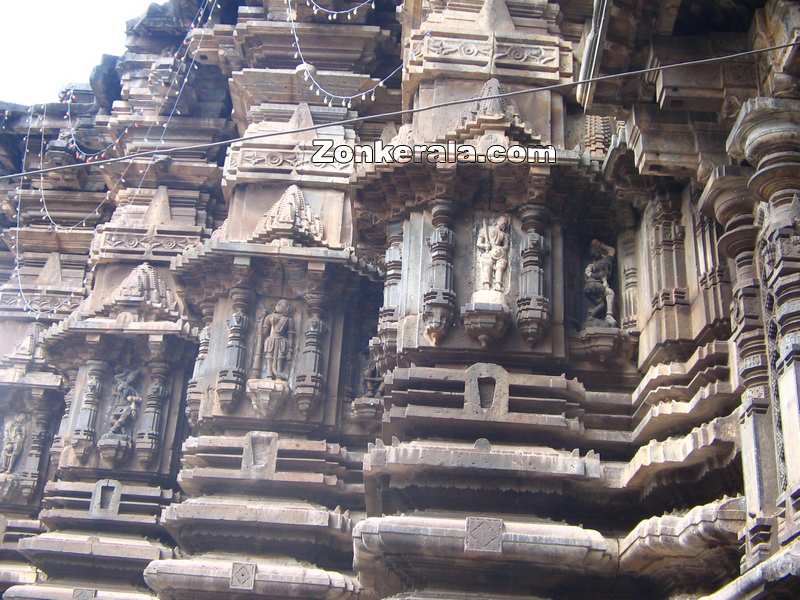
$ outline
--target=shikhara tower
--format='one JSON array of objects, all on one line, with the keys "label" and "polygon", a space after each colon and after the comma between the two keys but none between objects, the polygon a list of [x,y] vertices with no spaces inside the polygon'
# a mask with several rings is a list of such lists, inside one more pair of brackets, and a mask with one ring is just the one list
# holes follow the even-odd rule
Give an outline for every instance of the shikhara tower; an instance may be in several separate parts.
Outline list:
[{"label": "shikhara tower", "polygon": [[[800,50],[795,46],[711,64],[658,71],[503,98],[499,94],[800,41],[800,2],[789,0],[451,0],[361,3],[270,0],[172,0],[127,23],[127,53],[103,59],[86,84],[67,86],[62,102],[27,107],[0,103],[0,174],[70,164],[76,168],[0,183],[0,509],[0,585],[5,600],[297,599],[374,600],[795,598],[800,594],[800,266]],[[318,164],[311,160],[317,138],[341,145],[372,143],[556,146],[557,164]],[[390,118],[340,121],[470,97],[477,101]],[[104,166],[100,158],[149,150],[156,155]],[[278,135],[203,146],[263,132]]]}]

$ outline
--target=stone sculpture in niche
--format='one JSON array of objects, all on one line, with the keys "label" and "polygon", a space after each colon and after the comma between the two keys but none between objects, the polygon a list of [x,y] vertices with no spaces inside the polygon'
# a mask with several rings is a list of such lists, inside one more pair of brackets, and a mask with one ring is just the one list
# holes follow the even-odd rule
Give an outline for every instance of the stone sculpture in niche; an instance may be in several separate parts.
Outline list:
[{"label": "stone sculpture in niche", "polygon": [[281,299],[276,304],[272,312],[263,317],[256,342],[257,350],[254,354],[250,375],[247,385],[248,396],[256,413],[263,418],[273,417],[289,395],[288,382],[295,339],[295,329],[290,306],[286,299]]},{"label": "stone sculpture in niche", "polygon": [[6,422],[3,433],[3,443],[1,461],[3,473],[11,473],[18,459],[22,452],[27,436],[25,416],[22,412]]},{"label": "stone sculpture in niche", "polygon": [[264,370],[265,378],[287,380],[289,367],[294,341],[294,324],[290,312],[290,307],[286,300],[281,299],[277,303],[272,313],[266,316],[262,323]]},{"label": "stone sculpture in niche", "polygon": [[613,315],[613,309],[615,293],[608,281],[613,269],[615,249],[595,239],[591,243],[591,259],[584,272],[584,293],[587,305],[585,326],[604,327],[616,327],[617,323]]},{"label": "stone sculpture in niche", "polygon": [[376,423],[382,413],[383,379],[380,368],[380,359],[381,347],[379,338],[372,338],[369,343],[369,352],[363,355],[364,366],[361,373],[361,395],[353,400],[351,407],[351,417],[354,421],[364,423]]},{"label": "stone sculpture in niche", "polygon": [[506,301],[507,287],[506,283],[511,242],[509,217],[505,215],[497,216],[491,225],[484,219],[478,230],[476,245],[477,289],[472,293],[471,303],[461,307],[461,311],[466,331],[472,337],[477,340],[482,348],[486,348],[491,340],[500,340],[506,333],[510,320],[510,310]]},{"label": "stone sculpture in niche", "polygon": [[117,465],[126,459],[132,447],[132,430],[138,414],[141,397],[135,386],[136,381],[140,378],[141,373],[140,369],[127,369],[119,372],[115,375],[112,387],[112,408],[111,420],[108,431],[102,436],[98,444],[98,448],[102,456]]},{"label": "stone sculpture in niche", "polygon": [[487,226],[485,219],[479,232],[477,242],[478,255],[477,257],[481,290],[504,291],[505,274],[507,270],[510,242],[508,231],[510,224],[507,216],[501,215],[496,220],[494,224]]}]

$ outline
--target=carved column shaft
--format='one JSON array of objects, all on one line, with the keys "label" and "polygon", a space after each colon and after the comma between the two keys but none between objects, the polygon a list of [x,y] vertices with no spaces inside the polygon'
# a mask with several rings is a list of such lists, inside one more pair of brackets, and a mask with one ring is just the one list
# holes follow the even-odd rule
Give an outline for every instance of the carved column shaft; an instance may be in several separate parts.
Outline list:
[{"label": "carved column shaft", "polygon": [[550,311],[549,299],[546,294],[544,257],[546,252],[545,229],[549,214],[547,208],[540,205],[531,204],[521,207],[520,216],[524,237],[523,246],[520,251],[521,261],[519,279],[519,288],[516,313],[516,321],[522,335],[531,346],[535,345],[543,335],[549,321]]},{"label": "carved column shaft", "polygon": [[653,280],[651,303],[654,310],[679,304],[687,304],[687,283],[684,265],[684,251],[685,229],[681,222],[681,210],[679,198],[667,193],[657,197],[652,206],[650,236],[651,263]]},{"label": "carved column shaft", "polygon": [[253,297],[253,292],[248,286],[241,284],[234,287],[230,293],[232,304],[232,313],[227,322],[228,328],[228,336],[224,356],[224,368],[218,373],[216,392],[219,403],[223,411],[230,412],[235,409],[243,394],[247,375],[246,366],[246,342],[249,323],[248,313]]},{"label": "carved column shaft", "polygon": [[79,411],[72,435],[71,444],[80,460],[85,460],[88,456],[89,451],[94,447],[96,439],[96,425],[98,405],[102,396],[103,386],[103,381],[110,367],[109,362],[94,359],[87,361],[86,377]]},{"label": "carved column shaft", "polygon": [[210,342],[210,327],[213,320],[214,306],[213,302],[206,302],[201,305],[203,326],[199,334],[198,344],[198,352],[195,363],[192,376],[192,381],[195,381],[200,373],[208,353]]},{"label": "carved column shaft", "polygon": [[160,358],[151,361],[148,365],[150,376],[150,384],[146,394],[140,428],[136,435],[136,454],[140,464],[145,466],[149,464],[157,457],[160,445],[161,431],[161,418],[164,400],[168,398],[169,384],[169,364],[164,360]]},{"label": "carved column shaft", "polygon": [[731,309],[731,325],[738,358],[738,368],[743,390],[739,415],[743,475],[747,508],[747,519],[743,535],[742,571],[746,570],[766,559],[774,549],[774,530],[778,484],[772,401],[761,301],[761,292],[755,269],[755,246],[758,229],[753,223],[753,209],[759,200],[746,188],[750,171],[744,167],[722,166],[713,172],[700,199],[701,209],[707,214],[712,214],[726,229],[718,241],[719,254],[733,259],[735,266],[735,279]]},{"label": "carved column shaft", "polygon": [[453,258],[455,235],[451,228],[453,207],[452,202],[443,200],[435,203],[432,209],[432,224],[434,228],[429,241],[431,263],[428,274],[428,288],[423,297],[424,310],[423,317],[426,334],[435,346],[445,337],[452,323],[456,308],[456,295],[454,290],[453,269]]},{"label": "carved column shaft", "polygon": [[765,329],[773,385],[772,396],[777,396],[779,407],[775,412],[777,449],[780,487],[785,488],[779,499],[786,509],[781,541],[786,544],[800,533],[800,363],[797,359],[800,355],[800,263],[798,224],[800,220],[800,101],[758,97],[749,99],[743,106],[727,142],[729,154],[738,159],[746,158],[756,169],[748,184],[751,191],[768,203],[769,210],[759,241],[759,265],[764,297]]},{"label": "carved column shaft", "polygon": [[203,369],[208,353],[210,342],[210,329],[213,319],[215,303],[211,302],[204,302],[201,307],[202,312],[203,326],[199,334],[199,342],[198,353],[195,362],[192,376],[187,385],[185,414],[191,426],[194,427],[199,419],[200,404],[203,398],[204,392],[201,388],[198,380]]},{"label": "carved column shaft", "polygon": [[78,371],[77,369],[68,369],[64,374],[64,384],[66,391],[64,395],[64,407],[58,431],[54,437],[50,450],[50,454],[53,458],[53,462],[57,464],[57,458],[64,446],[64,440],[69,434],[69,424],[71,416],[71,409],[75,396],[75,387]]},{"label": "carved column shaft", "polygon": [[618,239],[619,256],[618,265],[621,275],[621,284],[622,290],[620,302],[620,313],[622,329],[629,333],[638,333],[639,328],[638,317],[638,289],[639,281],[636,257],[636,244],[635,231],[627,230],[620,235]]},{"label": "carved column shaft", "polygon": [[319,289],[306,294],[304,299],[308,310],[308,319],[304,333],[304,340],[297,372],[293,394],[296,404],[302,416],[306,417],[310,409],[321,399],[324,385],[324,378],[322,370],[322,345],[327,328],[323,314],[324,294]]},{"label": "carved column shaft", "polygon": [[397,324],[399,317],[398,311],[400,304],[400,288],[402,277],[402,261],[403,221],[390,222],[387,228],[387,241],[388,245],[385,255],[385,272],[383,305],[379,312],[378,333],[384,348],[385,356],[394,356],[396,352]]},{"label": "carved column shaft", "polygon": [[40,460],[46,446],[48,435],[50,428],[50,420],[51,410],[46,398],[43,390],[39,389],[35,389],[32,393],[31,428],[31,444],[24,469],[28,472],[33,473],[38,473],[41,461]]}]

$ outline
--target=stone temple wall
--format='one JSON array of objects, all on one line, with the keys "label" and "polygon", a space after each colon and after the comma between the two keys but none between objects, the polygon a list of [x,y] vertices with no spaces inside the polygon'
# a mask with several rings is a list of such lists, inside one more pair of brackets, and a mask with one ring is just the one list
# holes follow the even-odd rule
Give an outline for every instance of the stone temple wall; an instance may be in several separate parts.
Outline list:
[{"label": "stone temple wall", "polygon": [[[800,598],[800,282],[800,46],[696,66],[656,70],[672,63],[800,42],[800,2],[789,0],[437,0],[423,1],[171,0],[128,22],[126,54],[105,57],[86,82],[65,87],[61,101],[27,107],[0,103],[0,176],[36,168],[68,167],[0,182],[0,585],[5,600],[291,599],[372,600]],[[339,145],[445,143],[555,146],[556,164],[439,162],[321,163],[311,158],[320,139]],[[472,97],[470,102],[396,115],[382,115]],[[498,98],[498,94],[537,87],[547,90]],[[118,163],[103,159],[150,152]],[[643,69],[636,76],[603,77]]]}]

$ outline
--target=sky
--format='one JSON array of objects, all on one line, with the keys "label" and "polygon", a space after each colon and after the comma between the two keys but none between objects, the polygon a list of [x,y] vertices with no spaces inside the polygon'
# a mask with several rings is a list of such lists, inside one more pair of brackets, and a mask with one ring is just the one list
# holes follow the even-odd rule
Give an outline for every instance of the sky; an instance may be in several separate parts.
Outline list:
[{"label": "sky", "polygon": [[59,92],[66,84],[88,82],[92,68],[99,63],[103,54],[121,55],[125,50],[125,22],[142,14],[153,0],[0,0],[0,101],[24,104],[57,101]]}]

